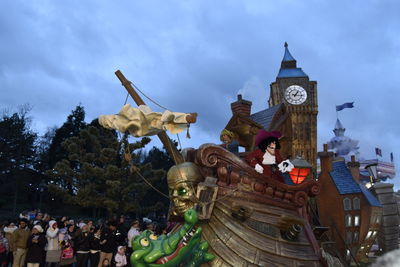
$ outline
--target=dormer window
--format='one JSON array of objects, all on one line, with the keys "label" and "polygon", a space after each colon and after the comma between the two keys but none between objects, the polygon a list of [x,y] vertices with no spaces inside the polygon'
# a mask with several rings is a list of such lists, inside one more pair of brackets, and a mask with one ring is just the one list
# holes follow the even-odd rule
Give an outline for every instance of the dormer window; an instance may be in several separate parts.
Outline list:
[{"label": "dormer window", "polygon": [[359,210],[360,208],[360,199],[357,197],[356,196],[353,200],[353,209],[355,210]]},{"label": "dormer window", "polygon": [[348,213],[345,217],[345,223],[346,227],[352,227],[352,216],[349,214]]},{"label": "dormer window", "polygon": [[343,200],[344,210],[347,211],[352,209],[351,206],[351,200],[348,198],[344,198]]}]

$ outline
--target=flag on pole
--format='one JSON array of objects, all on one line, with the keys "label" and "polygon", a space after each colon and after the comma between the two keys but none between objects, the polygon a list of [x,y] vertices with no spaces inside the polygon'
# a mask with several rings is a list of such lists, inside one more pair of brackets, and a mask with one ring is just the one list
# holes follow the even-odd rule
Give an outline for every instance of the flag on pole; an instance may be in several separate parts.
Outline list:
[{"label": "flag on pole", "polygon": [[382,157],[382,152],[380,148],[375,148],[376,155],[380,155],[378,156]]},{"label": "flag on pole", "polygon": [[393,152],[390,153],[390,157],[392,164],[394,161]]},{"label": "flag on pole", "polygon": [[341,105],[337,105],[336,107],[336,111],[340,111],[346,108],[352,108],[354,107],[353,103],[354,105],[354,102],[347,102],[349,103],[345,103]]}]

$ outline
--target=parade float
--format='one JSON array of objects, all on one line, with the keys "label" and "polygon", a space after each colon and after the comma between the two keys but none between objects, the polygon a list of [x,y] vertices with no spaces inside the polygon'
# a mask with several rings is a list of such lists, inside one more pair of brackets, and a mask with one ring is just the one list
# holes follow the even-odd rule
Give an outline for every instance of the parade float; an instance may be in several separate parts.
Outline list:
[{"label": "parade float", "polygon": [[246,162],[241,154],[230,152],[225,145],[205,144],[196,149],[190,149],[180,153],[166,134],[167,130],[176,133],[183,131],[191,123],[196,122],[197,113],[180,113],[167,111],[160,113],[151,111],[136,92],[134,86],[117,70],[116,75],[139,107],[135,108],[125,105],[117,115],[106,115],[99,118],[100,123],[105,127],[129,133],[134,136],[157,135],[176,163],[168,172],[167,177],[171,203],[169,216],[170,220],[181,221],[167,236],[154,236],[147,232],[136,238],[133,244],[135,251],[131,257],[132,266],[317,266],[328,266],[314,232],[311,222],[309,199],[317,195],[319,191],[318,182],[313,179],[310,164],[306,164],[300,159],[291,172],[282,175],[289,184],[284,183],[260,173]]}]

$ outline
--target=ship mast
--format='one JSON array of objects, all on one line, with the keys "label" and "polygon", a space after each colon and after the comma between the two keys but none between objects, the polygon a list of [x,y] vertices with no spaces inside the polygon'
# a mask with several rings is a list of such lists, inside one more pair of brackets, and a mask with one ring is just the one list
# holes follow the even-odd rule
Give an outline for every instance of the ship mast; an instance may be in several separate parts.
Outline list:
[{"label": "ship mast", "polygon": [[[168,151],[169,155],[172,156],[173,159],[176,165],[184,162],[183,156],[180,153],[176,147],[172,142],[168,136],[165,131],[163,131],[157,134],[157,135],[167,151]],[[138,106],[141,105],[146,105],[145,103],[135,90],[131,84],[131,82],[127,80],[120,70],[117,70],[115,73],[118,78],[129,94],[133,99]],[[191,113],[192,117],[188,118],[187,117],[188,123],[195,122],[196,120],[196,115],[192,114]]]}]

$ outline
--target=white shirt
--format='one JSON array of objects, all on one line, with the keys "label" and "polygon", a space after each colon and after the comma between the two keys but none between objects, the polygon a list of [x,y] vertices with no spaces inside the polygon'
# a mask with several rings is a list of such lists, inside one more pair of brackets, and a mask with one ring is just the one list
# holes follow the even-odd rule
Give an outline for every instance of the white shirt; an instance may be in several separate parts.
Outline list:
[{"label": "white shirt", "polygon": [[265,165],[269,165],[276,164],[276,160],[275,155],[271,155],[268,151],[266,151],[263,156],[263,161],[261,162]]},{"label": "white shirt", "polygon": [[139,230],[136,228],[131,227],[129,231],[128,232],[128,247],[132,248],[132,241],[136,236],[140,234]]}]

